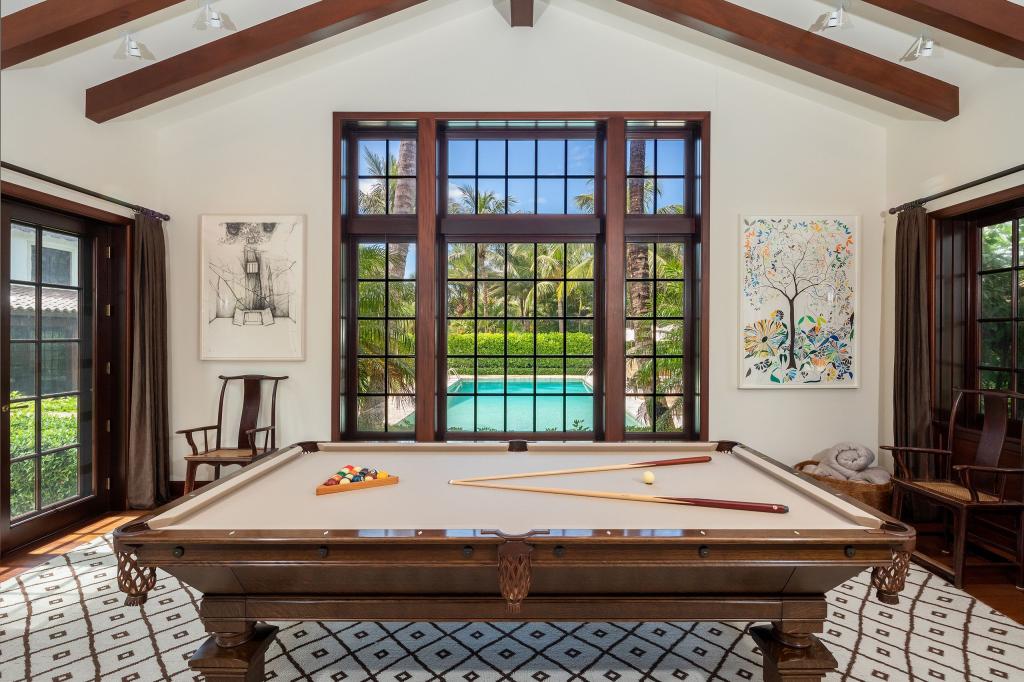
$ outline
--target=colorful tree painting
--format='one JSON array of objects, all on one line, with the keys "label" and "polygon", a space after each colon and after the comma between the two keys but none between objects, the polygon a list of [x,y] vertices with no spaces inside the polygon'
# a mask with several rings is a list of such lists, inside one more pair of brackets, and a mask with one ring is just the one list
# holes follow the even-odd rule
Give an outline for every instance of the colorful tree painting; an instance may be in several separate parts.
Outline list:
[{"label": "colorful tree painting", "polygon": [[748,217],[743,219],[741,386],[805,386],[856,387],[855,363],[856,217]]}]

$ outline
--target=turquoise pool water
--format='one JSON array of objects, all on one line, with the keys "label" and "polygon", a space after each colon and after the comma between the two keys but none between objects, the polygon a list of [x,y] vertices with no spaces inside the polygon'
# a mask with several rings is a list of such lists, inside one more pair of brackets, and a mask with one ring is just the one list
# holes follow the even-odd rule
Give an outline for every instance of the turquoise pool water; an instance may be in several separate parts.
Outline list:
[{"label": "turquoise pool water", "polygon": [[[563,397],[563,382],[561,378],[538,377],[535,385],[532,377],[520,378],[485,378],[475,382],[471,379],[461,379],[448,388],[447,426],[450,431],[474,431],[474,413],[477,431],[534,431],[593,430],[593,390],[580,378],[569,377],[565,381]],[[479,395],[473,396],[474,388]]]}]

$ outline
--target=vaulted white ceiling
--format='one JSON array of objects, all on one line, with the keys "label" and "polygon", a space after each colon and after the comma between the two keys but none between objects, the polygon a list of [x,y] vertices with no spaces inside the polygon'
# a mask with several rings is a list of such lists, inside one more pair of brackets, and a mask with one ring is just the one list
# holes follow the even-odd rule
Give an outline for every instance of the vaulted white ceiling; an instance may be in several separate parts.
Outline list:
[{"label": "vaulted white ceiling", "polygon": [[[1024,80],[1024,62],[881,9],[860,0],[847,0],[848,26],[824,32],[828,38],[895,62],[922,33],[934,39],[938,45],[935,56],[905,64],[910,68],[959,86],[964,99],[998,72],[1005,69],[1018,70]],[[188,0],[139,20],[11,68],[32,69],[58,63],[63,87],[85,89],[147,65],[152,62],[113,58],[125,33],[130,32],[159,59],[183,52],[226,35],[216,30],[198,31],[193,26],[203,2]],[[788,66],[710,38],[610,0],[537,0],[537,24],[543,23],[548,4],[587,15],[590,19],[629,29],[623,22],[652,28],[679,39],[684,50],[687,43],[714,50],[780,76],[818,85],[823,89],[888,116],[916,119],[920,116],[820,78],[797,73]],[[745,7],[801,28],[810,28],[820,16],[834,8],[836,3],[819,0],[730,0]],[[228,14],[239,30],[310,4],[317,0],[217,0],[213,6]],[[457,6],[462,12],[499,11],[509,0],[431,0],[424,4],[358,30],[362,36],[446,6]],[[310,46],[279,60],[303,59],[338,44],[336,39]],[[41,0],[0,0],[0,11],[4,16]],[[257,77],[272,79],[265,69],[250,69],[229,82]],[[167,109],[166,105],[140,112],[140,118]],[[189,96],[181,95],[166,104],[173,109],[176,100],[187,101]],[[1024,0],[1007,0],[1023,5]],[[529,28],[509,29],[528,32]]]}]

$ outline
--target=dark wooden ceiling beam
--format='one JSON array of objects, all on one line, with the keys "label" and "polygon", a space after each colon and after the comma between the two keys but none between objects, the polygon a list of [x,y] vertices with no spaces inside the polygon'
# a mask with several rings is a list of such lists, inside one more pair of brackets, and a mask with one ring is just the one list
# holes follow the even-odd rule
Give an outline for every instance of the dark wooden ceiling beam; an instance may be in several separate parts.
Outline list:
[{"label": "dark wooden ceiling beam", "polygon": [[956,86],[767,16],[723,0],[618,0],[623,3],[812,73],[941,120],[949,120],[959,114],[959,91]]},{"label": "dark wooden ceiling beam", "polygon": [[420,3],[425,0],[320,0],[315,3],[214,41],[90,88],[86,92],[86,117],[97,122],[104,122],[330,37],[371,22]]},{"label": "dark wooden ceiling beam", "polygon": [[510,22],[512,27],[533,27],[534,23],[534,0],[511,0],[511,11]]},{"label": "dark wooden ceiling beam", "polygon": [[1024,6],[1003,0],[866,0],[866,2],[935,28],[1024,60]]},{"label": "dark wooden ceiling beam", "polygon": [[181,0],[45,0],[3,17],[0,23],[0,67],[6,68],[63,47],[179,3]]}]

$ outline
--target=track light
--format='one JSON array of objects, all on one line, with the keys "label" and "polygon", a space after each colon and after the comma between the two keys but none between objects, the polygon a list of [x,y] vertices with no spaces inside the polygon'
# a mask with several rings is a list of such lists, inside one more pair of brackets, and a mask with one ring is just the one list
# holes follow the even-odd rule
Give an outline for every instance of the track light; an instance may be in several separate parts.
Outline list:
[{"label": "track light", "polygon": [[155,57],[145,44],[137,40],[130,33],[125,35],[124,39],[114,57],[117,59],[129,59],[154,60]]},{"label": "track light", "polygon": [[212,29],[217,30],[221,29],[229,31],[233,31],[237,29],[226,13],[218,11],[212,8],[210,0],[203,3],[202,9],[194,25],[195,29],[202,30]]},{"label": "track light", "polygon": [[848,25],[848,19],[845,10],[846,0],[838,0],[834,10],[821,14],[809,29],[816,32],[845,27]]},{"label": "track light", "polygon": [[899,61],[904,62],[914,61],[918,59],[932,57],[935,51],[935,44],[934,40],[921,34],[904,54]]},{"label": "track light", "polygon": [[825,26],[826,29],[841,27],[844,22],[844,9],[841,3],[838,8],[830,13],[827,18]]}]

